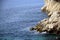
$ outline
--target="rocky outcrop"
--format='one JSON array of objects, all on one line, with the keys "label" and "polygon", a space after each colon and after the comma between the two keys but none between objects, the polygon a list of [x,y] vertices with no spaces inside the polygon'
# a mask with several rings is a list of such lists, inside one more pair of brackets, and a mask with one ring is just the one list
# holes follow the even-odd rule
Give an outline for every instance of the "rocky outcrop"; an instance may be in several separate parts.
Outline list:
[{"label": "rocky outcrop", "polygon": [[37,30],[39,32],[44,32],[56,34],[60,34],[60,0],[45,0],[45,4],[41,9],[42,11],[47,13],[48,14],[48,18],[44,19],[39,23],[35,26],[37,27],[31,28],[31,30]]}]

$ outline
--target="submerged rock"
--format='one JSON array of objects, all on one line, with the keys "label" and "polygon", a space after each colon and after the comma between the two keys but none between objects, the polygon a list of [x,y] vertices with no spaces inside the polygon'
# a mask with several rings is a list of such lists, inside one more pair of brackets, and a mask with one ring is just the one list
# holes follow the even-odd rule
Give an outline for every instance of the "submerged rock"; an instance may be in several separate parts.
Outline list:
[{"label": "submerged rock", "polygon": [[37,30],[39,32],[44,32],[56,34],[60,34],[60,0],[45,0],[45,5],[40,9],[44,12],[47,12],[48,16],[48,18],[44,19],[39,23],[35,26],[37,27],[31,28],[33,30]]}]

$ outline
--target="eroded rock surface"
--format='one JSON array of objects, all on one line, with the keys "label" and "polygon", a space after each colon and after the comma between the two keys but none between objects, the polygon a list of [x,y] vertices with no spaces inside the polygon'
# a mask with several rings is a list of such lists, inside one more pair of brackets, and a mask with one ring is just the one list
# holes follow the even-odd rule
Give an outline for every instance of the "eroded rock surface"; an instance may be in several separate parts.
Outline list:
[{"label": "eroded rock surface", "polygon": [[45,4],[41,9],[42,11],[47,13],[48,14],[48,18],[44,19],[39,23],[35,26],[37,27],[31,28],[31,30],[37,30],[39,32],[44,32],[56,34],[60,34],[60,0],[45,0]]}]

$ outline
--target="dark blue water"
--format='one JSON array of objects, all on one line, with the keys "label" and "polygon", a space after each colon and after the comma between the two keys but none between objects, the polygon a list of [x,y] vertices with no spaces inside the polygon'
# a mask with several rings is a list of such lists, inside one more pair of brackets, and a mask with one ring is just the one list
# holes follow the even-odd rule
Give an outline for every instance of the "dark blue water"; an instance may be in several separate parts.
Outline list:
[{"label": "dark blue water", "polygon": [[41,12],[40,8],[42,7],[44,3],[43,4],[43,0],[0,0],[0,40],[49,40],[49,39],[51,40],[55,40],[56,35],[49,34],[51,35],[47,34],[48,35],[44,34],[41,34],[37,32],[33,31],[30,31],[30,28],[36,26],[34,25],[38,24],[38,21],[39,23],[42,19],[47,18],[47,15],[45,13]]}]

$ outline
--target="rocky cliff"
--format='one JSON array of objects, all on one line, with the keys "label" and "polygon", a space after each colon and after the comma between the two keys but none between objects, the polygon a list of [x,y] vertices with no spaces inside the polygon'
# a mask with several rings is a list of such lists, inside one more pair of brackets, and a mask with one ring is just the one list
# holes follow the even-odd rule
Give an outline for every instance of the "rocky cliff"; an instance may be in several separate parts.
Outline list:
[{"label": "rocky cliff", "polygon": [[56,34],[60,34],[60,0],[43,0],[45,1],[45,5],[41,8],[42,11],[47,13],[48,14],[48,18],[44,19],[36,25],[36,27],[30,29],[33,30],[37,30],[37,32],[44,32]]}]

